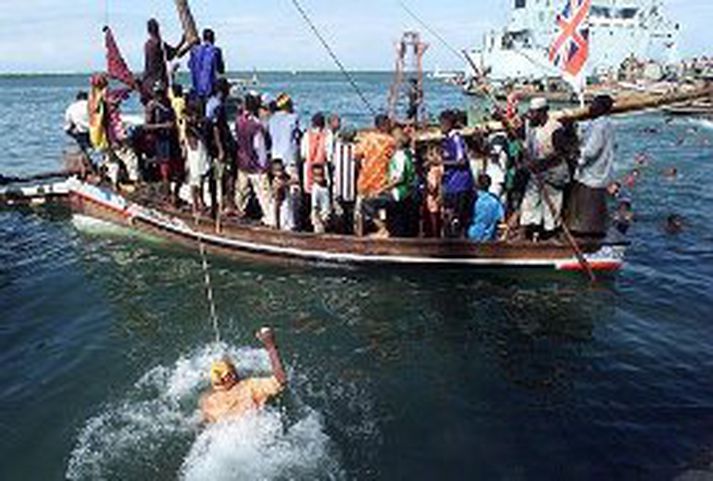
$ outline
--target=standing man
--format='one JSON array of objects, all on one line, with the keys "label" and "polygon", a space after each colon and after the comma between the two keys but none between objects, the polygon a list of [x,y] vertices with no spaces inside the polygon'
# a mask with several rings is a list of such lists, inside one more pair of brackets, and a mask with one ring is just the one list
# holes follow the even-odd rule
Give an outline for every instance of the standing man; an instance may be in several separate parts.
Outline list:
[{"label": "standing man", "polygon": [[[390,161],[396,149],[395,139],[390,134],[390,120],[386,115],[380,114],[375,117],[375,124],[376,130],[365,134],[359,138],[354,155],[359,167],[357,186],[357,201],[355,217],[355,233],[360,236],[364,236],[364,219],[363,204],[378,197],[386,188],[388,181],[388,170]],[[378,214],[378,218],[370,219],[375,222],[382,236],[386,231],[386,221],[385,214],[382,209]]]},{"label": "standing man", "polygon": [[529,113],[529,123],[526,139],[528,158],[531,175],[526,188],[521,208],[521,236],[538,238],[541,230],[545,238],[553,237],[562,225],[562,211],[564,196],[564,190],[570,179],[569,168],[562,153],[566,150],[566,134],[561,123],[549,115],[549,108],[546,98],[534,98],[531,102]]},{"label": "standing man", "polygon": [[213,95],[208,99],[205,110],[206,139],[210,156],[212,160],[212,170],[209,182],[213,214],[219,216],[219,199],[221,206],[225,200],[229,209],[233,206],[233,198],[232,194],[235,176],[234,171],[234,165],[235,143],[228,122],[225,104],[230,92],[230,83],[225,79],[220,78],[216,82],[213,89]]},{"label": "standing man", "polygon": [[607,187],[612,183],[615,155],[615,134],[609,115],[613,105],[613,99],[607,95],[600,95],[595,98],[590,108],[593,119],[584,133],[584,144],[578,160],[574,176],[575,181],[571,191],[567,222],[572,232],[582,235],[597,237],[605,236],[608,228]]},{"label": "standing man", "polygon": [[160,33],[160,27],[158,21],[152,18],[147,23],[147,30],[149,37],[146,42],[144,47],[145,63],[144,72],[141,83],[141,89],[142,101],[145,106],[151,98],[154,85],[160,81],[163,85],[168,86],[169,82],[167,63],[174,58],[183,45],[184,39],[177,47],[173,47],[162,40]]},{"label": "standing man", "polygon": [[[146,104],[144,130],[151,135],[155,158],[158,165],[161,178],[163,195],[171,198],[172,204],[177,205],[179,185],[177,177],[175,156],[178,149],[174,143],[177,141],[176,119],[175,114],[168,97],[166,85],[159,80],[154,87],[152,99]],[[172,179],[177,181],[176,191],[172,191],[170,186]]]},{"label": "standing man", "polygon": [[267,402],[281,393],[287,384],[287,378],[278,351],[273,331],[265,327],[256,333],[256,337],[264,344],[270,359],[272,370],[272,375],[268,377],[240,379],[235,366],[231,360],[226,359],[213,363],[210,370],[211,390],[203,395],[199,402],[202,415],[205,423],[214,423],[231,419],[237,419],[243,416],[263,409]]},{"label": "standing man", "polygon": [[452,111],[444,111],[440,117],[440,128],[445,137],[442,146],[442,156],[444,169],[443,182],[443,205],[446,216],[450,218],[445,227],[447,234],[452,237],[460,237],[467,227],[470,217],[474,188],[473,176],[468,159],[466,146],[463,138],[456,128],[457,122],[456,113]]},{"label": "standing man", "polygon": [[84,154],[88,156],[88,151],[91,145],[89,133],[89,115],[88,96],[87,92],[81,91],[77,93],[75,101],[68,107],[65,113],[65,124],[64,129],[67,134],[75,140]]},{"label": "standing man", "polygon": [[287,93],[280,93],[275,102],[276,111],[270,118],[268,126],[269,133],[272,143],[272,161],[280,160],[286,174],[289,178],[289,186],[286,192],[284,214],[281,218],[281,229],[292,231],[297,230],[299,224],[298,217],[301,196],[299,160],[299,117],[294,111],[293,101]]},{"label": "standing man", "polygon": [[191,74],[193,91],[205,102],[211,94],[216,81],[219,75],[225,75],[225,66],[221,49],[215,46],[215,35],[212,29],[205,29],[203,32],[203,43],[192,48],[188,65]]},{"label": "standing man", "polygon": [[236,123],[237,160],[236,203],[239,216],[246,217],[249,200],[250,187],[257,197],[262,213],[262,223],[267,226],[274,226],[276,216],[274,215],[270,184],[268,175],[270,167],[268,161],[266,131],[259,117],[261,102],[259,95],[249,94],[245,96],[245,109],[238,117]]}]

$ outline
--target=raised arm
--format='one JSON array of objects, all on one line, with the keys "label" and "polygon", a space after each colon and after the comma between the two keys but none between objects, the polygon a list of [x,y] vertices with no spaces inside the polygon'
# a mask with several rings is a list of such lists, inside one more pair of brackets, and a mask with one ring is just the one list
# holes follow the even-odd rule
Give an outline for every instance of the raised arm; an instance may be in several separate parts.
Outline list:
[{"label": "raised arm", "polygon": [[273,330],[269,328],[265,327],[256,332],[256,338],[263,343],[268,353],[272,368],[273,374],[279,383],[284,386],[287,382],[287,378],[279,355]]}]

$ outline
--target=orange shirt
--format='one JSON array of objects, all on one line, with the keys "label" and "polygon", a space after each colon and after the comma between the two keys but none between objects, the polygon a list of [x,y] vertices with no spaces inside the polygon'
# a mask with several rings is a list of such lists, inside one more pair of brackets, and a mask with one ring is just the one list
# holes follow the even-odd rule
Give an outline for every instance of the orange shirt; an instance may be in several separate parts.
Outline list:
[{"label": "orange shirt", "polygon": [[395,151],[395,141],[392,136],[378,132],[370,132],[360,137],[355,150],[355,156],[362,159],[357,186],[357,190],[359,195],[366,197],[377,195],[382,191],[387,184],[388,180],[388,168],[390,160]]},{"label": "orange shirt", "polygon": [[201,400],[201,408],[206,419],[211,422],[216,422],[228,417],[239,417],[252,411],[262,409],[270,398],[275,396],[281,392],[283,387],[274,376],[264,378],[253,378],[242,380],[228,391],[216,391],[208,394]]}]

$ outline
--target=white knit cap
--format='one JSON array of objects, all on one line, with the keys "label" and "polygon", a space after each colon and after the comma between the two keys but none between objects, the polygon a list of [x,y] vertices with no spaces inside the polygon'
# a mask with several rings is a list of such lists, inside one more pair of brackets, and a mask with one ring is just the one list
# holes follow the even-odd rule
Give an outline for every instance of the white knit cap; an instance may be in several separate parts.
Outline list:
[{"label": "white knit cap", "polygon": [[530,106],[530,110],[539,110],[544,109],[548,107],[548,102],[546,98],[542,97],[536,97],[532,99],[531,98]]}]

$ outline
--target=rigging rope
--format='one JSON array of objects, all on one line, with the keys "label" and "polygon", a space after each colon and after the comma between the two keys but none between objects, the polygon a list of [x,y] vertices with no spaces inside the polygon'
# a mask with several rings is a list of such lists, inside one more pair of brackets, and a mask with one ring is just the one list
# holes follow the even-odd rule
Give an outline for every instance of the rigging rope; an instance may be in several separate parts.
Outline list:
[{"label": "rigging rope", "polygon": [[204,274],[204,280],[207,298],[209,303],[210,313],[210,317],[215,336],[216,343],[220,343],[221,339],[220,337],[219,322],[215,303],[209,264],[208,263],[206,251],[202,238],[199,235],[198,239],[199,247],[202,263],[202,267]]},{"label": "rigging rope", "polygon": [[448,42],[436,31],[432,28],[424,21],[412,10],[405,4],[403,0],[399,0],[398,2],[403,9],[408,14],[418,23],[432,35],[448,50],[455,55],[458,59],[462,61],[463,57],[461,53],[456,49]]},{"label": "rigging rope", "polygon": [[374,116],[378,113],[372,106],[349,72],[346,69],[333,50],[312,21],[307,13],[301,5],[298,0],[291,0],[293,4],[301,16],[328,53],[340,70],[342,74],[346,77],[348,81],[370,113]]}]

